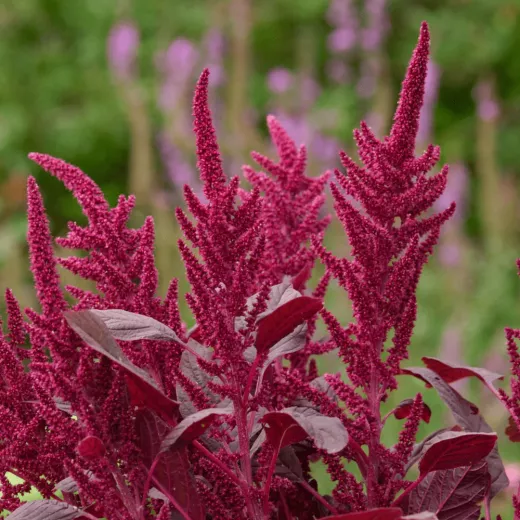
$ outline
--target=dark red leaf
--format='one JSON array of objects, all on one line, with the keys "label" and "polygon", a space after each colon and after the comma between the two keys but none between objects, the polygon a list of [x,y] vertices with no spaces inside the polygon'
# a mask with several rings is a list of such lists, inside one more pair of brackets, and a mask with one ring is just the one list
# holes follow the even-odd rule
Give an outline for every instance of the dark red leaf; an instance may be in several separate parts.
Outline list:
[{"label": "dark red leaf", "polygon": [[510,416],[508,420],[508,425],[506,428],[505,432],[509,438],[512,442],[520,442],[520,432],[516,423],[512,417]]},{"label": "dark red leaf", "polygon": [[[185,447],[178,447],[161,454],[152,477],[153,484],[158,490],[167,496],[172,494],[193,520],[201,520],[205,518],[188,457]],[[168,425],[152,412],[145,409],[138,412],[136,418],[136,425],[139,444],[146,467],[150,468],[160,451],[162,441],[171,430]]]},{"label": "dark red leaf", "polygon": [[202,435],[218,415],[228,415],[233,412],[231,409],[221,408],[212,408],[199,411],[185,418],[163,439],[161,446],[161,451],[166,451],[178,444],[183,443],[188,443]]},{"label": "dark red leaf", "polygon": [[307,263],[296,276],[295,275],[292,281],[292,284],[295,290],[299,291],[303,290],[307,282],[310,278],[312,273],[312,263]]},{"label": "dark red leaf", "polygon": [[189,331],[188,336],[188,338],[198,342],[201,343],[202,341],[201,331],[200,326],[196,325]]},{"label": "dark red leaf", "polygon": [[131,373],[126,373],[125,377],[132,406],[140,408],[148,408],[156,412],[160,417],[171,425],[176,425],[175,415],[179,407],[177,402],[170,399],[155,387],[150,385],[145,381]]},{"label": "dark red leaf", "polygon": [[174,331],[162,323],[150,317],[119,309],[111,309],[107,310],[90,310],[90,312],[101,319],[114,338],[126,341],[131,341],[147,339],[154,340],[175,341],[182,344],[183,343]]},{"label": "dark red leaf", "polygon": [[27,502],[19,507],[7,517],[11,520],[73,520],[83,516],[83,512],[79,508],[66,503],[55,500],[35,500],[37,501]]},{"label": "dark red leaf", "polygon": [[325,416],[311,408],[303,407],[291,407],[279,411],[266,413],[260,421],[267,425],[266,432],[269,442],[279,450],[286,446],[300,442],[308,437],[312,438],[317,447],[331,453],[336,453],[344,449],[348,442],[348,433],[339,419]]},{"label": "dark red leaf", "polygon": [[[395,409],[393,413],[396,418],[400,420],[408,417],[412,409],[413,403],[413,399],[406,399],[401,402]],[[423,402],[421,417],[424,422],[429,423],[431,416],[431,410],[427,404]]]},{"label": "dark red leaf", "polygon": [[480,520],[481,505],[490,487],[490,477],[486,463],[482,461],[474,465],[448,470],[436,471],[428,474],[420,484],[401,502],[401,506],[406,513],[411,515],[426,510],[434,512],[439,520]]},{"label": "dark red leaf", "polygon": [[258,353],[264,352],[273,346],[293,331],[297,327],[311,318],[320,311],[323,305],[322,301],[316,298],[306,296],[302,296],[289,301],[282,305],[262,319],[257,322],[257,335],[255,344]]},{"label": "dark red leaf", "polygon": [[487,433],[445,432],[437,437],[432,445],[425,453],[419,463],[420,474],[423,475],[432,471],[452,469],[459,467],[471,465],[487,457],[496,444],[497,438],[496,434]]},{"label": "dark red leaf", "polygon": [[158,388],[156,383],[146,371],[136,366],[127,358],[101,318],[91,311],[87,311],[65,312],[64,315],[69,325],[81,338],[87,345],[97,352],[107,357],[112,361],[126,370],[130,376],[126,378],[131,398],[137,402],[142,402],[142,406],[151,406],[153,410],[160,411],[161,415],[171,417],[178,408],[178,403],[170,399]]},{"label": "dark red leaf", "polygon": [[476,377],[481,381],[496,395],[497,391],[493,382],[504,379],[501,374],[495,373],[479,367],[469,367],[446,363],[438,359],[429,357],[423,357],[422,360],[426,366],[428,368],[436,373],[447,383],[451,383],[467,377]]},{"label": "dark red leaf", "polygon": [[368,511],[351,513],[329,516],[326,517],[322,520],[401,520],[403,517],[403,511],[399,508],[381,508],[373,509]]},{"label": "dark red leaf", "polygon": [[88,436],[79,442],[78,447],[77,447],[79,455],[87,459],[94,460],[104,456],[105,452],[105,446],[103,442],[99,437],[95,436]]},{"label": "dark red leaf", "polygon": [[[437,374],[433,371],[427,368],[419,367],[413,367],[402,371],[402,373],[412,375],[428,383],[435,388],[441,398],[450,409],[458,425],[462,426],[467,432],[480,432],[489,433],[493,431],[478,412],[478,408],[463,397]],[[491,481],[490,498],[492,498],[499,492],[504,489],[509,485],[509,481],[506,475],[504,466],[498,452],[498,448],[495,446],[486,459],[491,477]]]}]

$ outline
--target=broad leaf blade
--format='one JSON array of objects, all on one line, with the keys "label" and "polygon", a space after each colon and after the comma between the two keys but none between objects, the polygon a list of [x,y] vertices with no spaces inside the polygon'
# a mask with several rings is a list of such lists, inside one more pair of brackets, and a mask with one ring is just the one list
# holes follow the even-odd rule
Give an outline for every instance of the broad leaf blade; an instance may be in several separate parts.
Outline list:
[{"label": "broad leaf blade", "polygon": [[287,336],[298,326],[310,319],[322,308],[323,304],[319,299],[306,296],[303,296],[293,299],[282,305],[265,317],[258,321],[257,328],[257,335],[255,343],[256,348],[259,353],[264,352]]},{"label": "broad leaf blade", "polygon": [[264,415],[262,422],[268,425],[266,432],[269,442],[280,449],[286,446],[302,441],[308,437],[312,438],[318,448],[331,453],[339,453],[348,443],[348,433],[339,419],[325,416],[311,408],[303,407],[290,407],[277,412],[269,412]]},{"label": "broad leaf blade", "polygon": [[129,386],[129,390],[133,401],[139,401],[143,404],[158,412],[171,417],[172,413],[178,408],[178,403],[170,399],[158,388],[156,383],[146,371],[134,365],[125,355],[104,323],[102,319],[91,311],[86,310],[73,312],[69,311],[64,313],[66,319],[69,325],[90,348],[107,357],[112,361],[122,367],[129,373],[126,379]]},{"label": "broad leaf blade", "polygon": [[111,333],[114,338],[126,341],[143,340],[143,339],[173,341],[183,344],[183,343],[174,331],[162,323],[150,317],[134,313],[119,309],[110,309],[108,310],[90,310],[92,314],[100,318]]},{"label": "broad leaf blade", "polygon": [[[67,477],[56,484],[55,489],[67,493],[75,493],[79,491],[79,488],[76,481],[71,477]],[[89,480],[98,480],[94,475],[93,471],[84,471],[85,475],[87,476]]]},{"label": "broad leaf blade", "polygon": [[163,440],[160,448],[161,452],[166,451],[180,443],[187,443],[201,436],[207,429],[218,415],[230,415],[231,409],[215,408],[211,408],[199,411],[187,417],[180,422]]},{"label": "broad leaf blade", "polygon": [[496,444],[497,438],[496,434],[485,433],[447,432],[438,438],[425,453],[419,463],[420,475],[434,471],[453,469],[474,464],[485,458],[489,454]]},{"label": "broad leaf blade", "polygon": [[297,352],[304,348],[306,344],[307,324],[303,323],[295,328],[291,333],[280,341],[270,349],[266,359],[260,371],[257,383],[257,388],[260,386],[267,369],[273,361],[280,357]]},{"label": "broad leaf blade", "polygon": [[[478,409],[475,405],[464,398],[438,375],[433,371],[427,368],[419,367],[414,367],[401,371],[405,374],[412,375],[424,381],[435,388],[441,398],[450,409],[458,425],[459,425],[469,432],[475,432],[492,433],[492,429],[485,421],[479,413]],[[491,477],[490,499],[492,498],[499,492],[504,489],[509,485],[509,481],[506,475],[504,466],[500,457],[497,446],[495,446],[486,459]]]},{"label": "broad leaf blade", "polygon": [[7,517],[11,520],[73,520],[82,516],[83,516],[83,512],[78,508],[69,504],[55,500],[38,500],[23,504]]},{"label": "broad leaf blade", "polygon": [[[161,454],[155,469],[152,480],[156,488],[165,495],[173,495],[178,502],[185,510],[193,520],[203,520],[205,517],[192,473],[187,453],[185,448],[178,448]],[[144,462],[147,468],[151,467],[160,450],[162,442],[170,430],[167,424],[149,410],[142,410],[137,413],[136,423],[138,438]]]},{"label": "broad leaf blade", "polygon": [[476,377],[481,381],[495,394],[497,394],[497,390],[494,386],[495,381],[503,380],[504,376],[500,374],[492,372],[484,368],[463,366],[447,363],[438,359],[430,357],[423,357],[422,360],[427,367],[441,377],[446,383],[451,383],[467,377]]},{"label": "broad leaf blade", "polygon": [[433,472],[427,475],[417,488],[413,490],[401,505],[407,514],[413,515],[425,510],[434,512],[439,520],[476,520],[480,519],[481,505],[490,487],[490,477],[486,463],[482,461],[472,466],[462,467],[450,470],[445,470]]}]

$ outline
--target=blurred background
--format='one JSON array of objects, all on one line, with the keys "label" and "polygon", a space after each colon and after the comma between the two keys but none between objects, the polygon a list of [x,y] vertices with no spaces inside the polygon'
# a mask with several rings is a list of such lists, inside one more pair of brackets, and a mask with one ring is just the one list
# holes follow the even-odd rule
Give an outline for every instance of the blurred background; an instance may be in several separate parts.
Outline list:
[{"label": "blurred background", "polygon": [[[440,210],[456,199],[458,213],[446,227],[435,256],[425,270],[419,289],[419,316],[411,352],[412,363],[418,364],[422,355],[439,355],[449,362],[481,365],[498,372],[508,372],[502,327],[520,326],[519,283],[514,262],[520,255],[520,0],[123,0],[1,0],[0,13],[0,286],[12,288],[24,306],[36,306],[26,253],[25,185],[28,174],[36,175],[44,195],[54,235],[65,234],[67,220],[84,221],[79,207],[58,181],[38,170],[26,157],[32,150],[57,156],[82,168],[100,185],[113,205],[119,193],[136,193],[139,206],[134,223],[151,213],[157,225],[157,258],[163,292],[171,276],[181,278],[181,289],[188,290],[175,246],[179,235],[172,209],[182,202],[182,184],[200,185],[195,168],[190,101],[196,79],[205,65],[211,69],[211,102],[228,175],[237,175],[253,150],[273,155],[265,127],[265,115],[275,113],[298,143],[305,143],[309,150],[309,175],[339,166],[336,153],[342,148],[355,155],[351,131],[365,118],[380,137],[387,133],[403,75],[423,19],[430,23],[432,50],[425,103],[421,117],[418,153],[431,141],[442,146],[442,162],[451,164],[449,187],[438,205]],[[502,433],[507,418],[487,390],[471,382],[460,385],[465,395],[477,402],[492,426]],[[431,389],[423,391],[435,417],[423,433],[452,420]],[[346,294],[331,286],[326,305],[348,322]],[[336,222],[325,237],[330,250],[348,255],[348,243]],[[392,403],[424,389],[417,381],[404,380]],[[389,419],[386,434],[390,445],[401,425]],[[503,446],[505,458],[519,460],[517,445]],[[322,369],[333,372],[340,369],[333,356],[323,360]],[[508,467],[511,478],[520,473],[512,466]],[[319,485],[330,486],[322,474]]]}]

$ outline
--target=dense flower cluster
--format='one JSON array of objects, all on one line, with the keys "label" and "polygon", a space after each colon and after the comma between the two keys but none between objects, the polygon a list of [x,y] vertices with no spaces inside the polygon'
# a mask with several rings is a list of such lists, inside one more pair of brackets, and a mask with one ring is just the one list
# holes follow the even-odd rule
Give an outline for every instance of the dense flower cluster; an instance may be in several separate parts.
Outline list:
[{"label": "dense flower cluster", "polygon": [[[208,102],[208,69],[198,79],[193,106],[197,156],[204,201],[187,185],[184,190],[187,212],[179,208],[176,215],[184,236],[178,246],[192,290],[185,297],[197,324],[189,330],[179,314],[177,280],[172,281],[165,299],[157,297],[158,275],[154,260],[154,222],[149,217],[138,230],[127,227],[135,198],[122,196],[112,209],[95,183],[81,171],[59,159],[35,153],[29,157],[64,183],[80,204],[89,223],[84,227],[71,222],[68,237],[57,239],[59,246],[83,252],[68,258],[56,258],[42,198],[34,178],[28,180],[28,239],[34,283],[41,310],[25,309],[26,321],[13,294],[7,289],[8,334],[0,336],[0,508],[12,511],[12,519],[102,518],[128,520],[278,519],[359,518],[418,519],[479,518],[481,507],[508,484],[493,433],[474,406],[449,385],[462,377],[476,376],[497,394],[493,384],[498,376],[484,370],[449,365],[433,358],[424,358],[426,368],[402,368],[411,339],[417,308],[415,293],[421,272],[455,206],[436,214],[429,212],[446,187],[448,168],[428,177],[439,158],[439,147],[430,146],[417,158],[415,146],[426,78],[429,49],[429,30],[424,23],[403,84],[390,136],[379,141],[364,122],[355,137],[363,167],[341,152],[346,175],[338,171],[331,187],[337,214],[350,241],[351,258],[341,260],[326,250],[321,241],[330,218],[320,216],[330,175],[306,176],[306,147],[297,147],[274,116],[266,119],[280,162],[252,153],[262,171],[243,167],[252,190],[240,189],[240,178],[225,176]],[[434,387],[452,411],[458,426],[438,431],[416,444],[420,421],[429,422],[431,413],[420,394],[404,401],[383,418],[379,406],[397,386],[396,375],[411,375]],[[322,303],[331,277],[336,278],[353,304],[354,322],[345,327]],[[315,356],[337,348],[345,373],[318,375]],[[336,484],[332,496],[322,496],[311,473],[311,463],[321,461]],[[393,448],[380,440],[388,416],[407,420]],[[61,289],[58,265],[91,282],[92,290],[71,286]],[[502,394],[516,425],[520,426],[520,386],[514,382],[512,399]],[[327,270],[313,291],[306,288],[317,258]],[[34,486],[45,499],[20,506],[19,495]],[[508,331],[510,351],[517,377],[520,364],[514,341],[520,333]],[[314,339],[317,317],[324,319],[329,336]],[[409,469],[418,462],[419,476],[413,483],[404,479]],[[360,478],[345,469],[345,461],[355,462]],[[11,484],[8,472],[22,478],[23,484]]]}]

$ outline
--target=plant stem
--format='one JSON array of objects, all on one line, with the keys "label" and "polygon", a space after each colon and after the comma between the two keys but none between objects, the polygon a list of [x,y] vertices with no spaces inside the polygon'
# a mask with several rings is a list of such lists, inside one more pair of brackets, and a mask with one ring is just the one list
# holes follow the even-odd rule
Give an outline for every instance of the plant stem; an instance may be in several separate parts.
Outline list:
[{"label": "plant stem", "polygon": [[355,455],[355,460],[359,468],[364,479],[368,478],[367,477],[368,471],[368,467],[370,463],[369,459],[358,443],[351,437],[349,437],[349,446],[353,451]]},{"label": "plant stem", "polygon": [[[376,448],[380,441],[380,429],[381,425],[380,416],[380,411],[378,399],[378,391],[379,381],[375,367],[372,367],[370,381],[370,385],[368,395],[369,404],[373,416],[377,422],[376,427],[376,433],[371,435],[370,440],[369,457],[369,461],[367,475],[367,493],[368,507],[373,508],[377,506],[377,490],[376,485],[378,477],[378,458]],[[371,425],[371,432],[374,430]]]},{"label": "plant stem", "polygon": [[276,461],[278,457],[278,448],[273,446],[273,451],[267,474],[266,479],[264,487],[263,509],[264,515],[267,519],[269,516],[269,497],[272,478],[275,470],[276,465]]},{"label": "plant stem", "polygon": [[333,514],[337,514],[337,510],[330,504],[315,490],[305,481],[301,480],[303,481],[299,481],[299,484],[307,491],[319,502],[329,511]]},{"label": "plant stem", "polygon": [[151,466],[148,472],[146,481],[143,490],[143,495],[141,505],[141,507],[145,507],[144,506],[148,497],[148,493],[150,488],[150,485],[152,480],[153,474],[162,454],[163,453],[159,453],[156,457]]},{"label": "plant stem", "polygon": [[249,434],[247,412],[247,404],[242,401],[242,391],[238,376],[236,371],[236,367],[232,367],[233,382],[236,392],[236,396],[233,400],[235,411],[235,415],[238,433],[239,449],[241,457],[241,469],[247,488],[243,487],[244,497],[251,520],[262,520],[261,513],[252,501],[250,491],[253,486],[252,469],[249,448]]},{"label": "plant stem", "polygon": [[254,361],[251,366],[245,388],[244,393],[243,399],[244,405],[246,405],[248,401],[250,392],[255,374],[261,357],[258,353]]},{"label": "plant stem", "polygon": [[426,475],[427,474],[424,474],[406,488],[403,492],[392,504],[392,506],[398,506],[401,502],[403,498],[411,493],[424,479]]},{"label": "plant stem", "polygon": [[194,440],[192,444],[197,449],[202,453],[209,459],[220,469],[232,480],[235,485],[241,486],[241,483],[236,475],[220,460],[212,453],[202,444],[198,441]]}]

